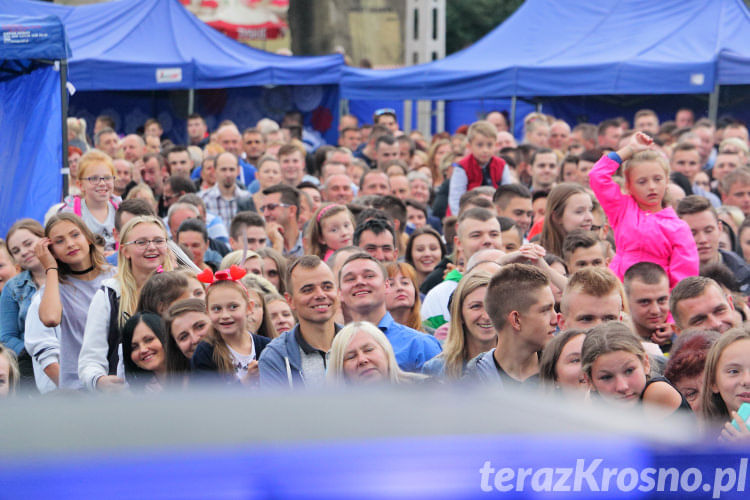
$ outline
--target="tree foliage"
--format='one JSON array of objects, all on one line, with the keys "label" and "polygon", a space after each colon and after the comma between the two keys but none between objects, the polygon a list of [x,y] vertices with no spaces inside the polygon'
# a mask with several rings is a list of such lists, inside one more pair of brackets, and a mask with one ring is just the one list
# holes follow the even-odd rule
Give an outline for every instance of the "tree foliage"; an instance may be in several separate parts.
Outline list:
[{"label": "tree foliage", "polygon": [[467,47],[478,40],[504,21],[522,4],[524,0],[446,0],[446,53],[450,54]]}]

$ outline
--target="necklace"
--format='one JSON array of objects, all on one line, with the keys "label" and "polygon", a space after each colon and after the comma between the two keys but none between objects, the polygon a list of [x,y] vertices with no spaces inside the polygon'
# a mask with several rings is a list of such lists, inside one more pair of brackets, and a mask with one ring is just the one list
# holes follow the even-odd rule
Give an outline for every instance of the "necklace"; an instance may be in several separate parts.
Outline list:
[{"label": "necklace", "polygon": [[74,275],[81,275],[86,274],[94,270],[94,265],[90,265],[92,266],[88,268],[80,271],[70,270],[70,273]]}]

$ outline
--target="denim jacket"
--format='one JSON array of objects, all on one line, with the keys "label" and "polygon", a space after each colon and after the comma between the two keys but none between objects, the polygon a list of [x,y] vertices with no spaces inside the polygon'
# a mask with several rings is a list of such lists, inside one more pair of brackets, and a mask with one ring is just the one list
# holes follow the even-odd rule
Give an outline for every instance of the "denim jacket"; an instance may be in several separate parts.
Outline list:
[{"label": "denim jacket", "polygon": [[37,291],[37,287],[32,278],[30,271],[25,270],[9,280],[5,285],[0,296],[0,341],[18,355],[24,348],[24,335],[26,315],[32,298]]}]

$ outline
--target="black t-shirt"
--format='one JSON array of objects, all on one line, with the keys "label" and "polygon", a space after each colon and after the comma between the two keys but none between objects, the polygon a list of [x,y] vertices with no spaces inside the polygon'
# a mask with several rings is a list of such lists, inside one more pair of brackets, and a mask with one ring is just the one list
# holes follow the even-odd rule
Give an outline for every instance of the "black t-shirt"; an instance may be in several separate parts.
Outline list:
[{"label": "black t-shirt", "polygon": [[503,382],[513,386],[520,387],[526,384],[531,384],[535,385],[539,383],[539,373],[535,374],[522,381],[521,381],[510,376],[499,364],[497,360],[493,354],[492,358],[499,375]]}]

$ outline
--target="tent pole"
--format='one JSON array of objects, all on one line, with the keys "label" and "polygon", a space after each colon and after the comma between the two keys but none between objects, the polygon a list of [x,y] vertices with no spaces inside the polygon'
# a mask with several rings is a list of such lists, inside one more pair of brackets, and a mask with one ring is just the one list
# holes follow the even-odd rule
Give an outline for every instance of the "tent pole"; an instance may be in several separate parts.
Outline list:
[{"label": "tent pole", "polygon": [[510,130],[511,134],[515,137],[515,130],[516,114],[517,102],[517,98],[514,94],[511,99],[510,122]]},{"label": "tent pole", "polygon": [[708,115],[709,120],[710,120],[715,124],[718,117],[719,97],[720,88],[718,83],[716,83],[713,91],[709,94]]},{"label": "tent pole", "polygon": [[413,129],[412,118],[413,107],[414,101],[410,100],[404,100],[403,103],[403,126],[404,132],[409,133]]},{"label": "tent pole", "polygon": [[194,112],[194,101],[195,95],[194,90],[195,89],[191,88],[188,91],[188,116],[193,114]]},{"label": "tent pole", "polygon": [[61,90],[61,126],[62,134],[62,166],[61,173],[63,193],[63,197],[68,196],[69,182],[68,149],[67,116],[68,114],[67,87],[67,60],[64,59],[59,61],[59,66]]}]

